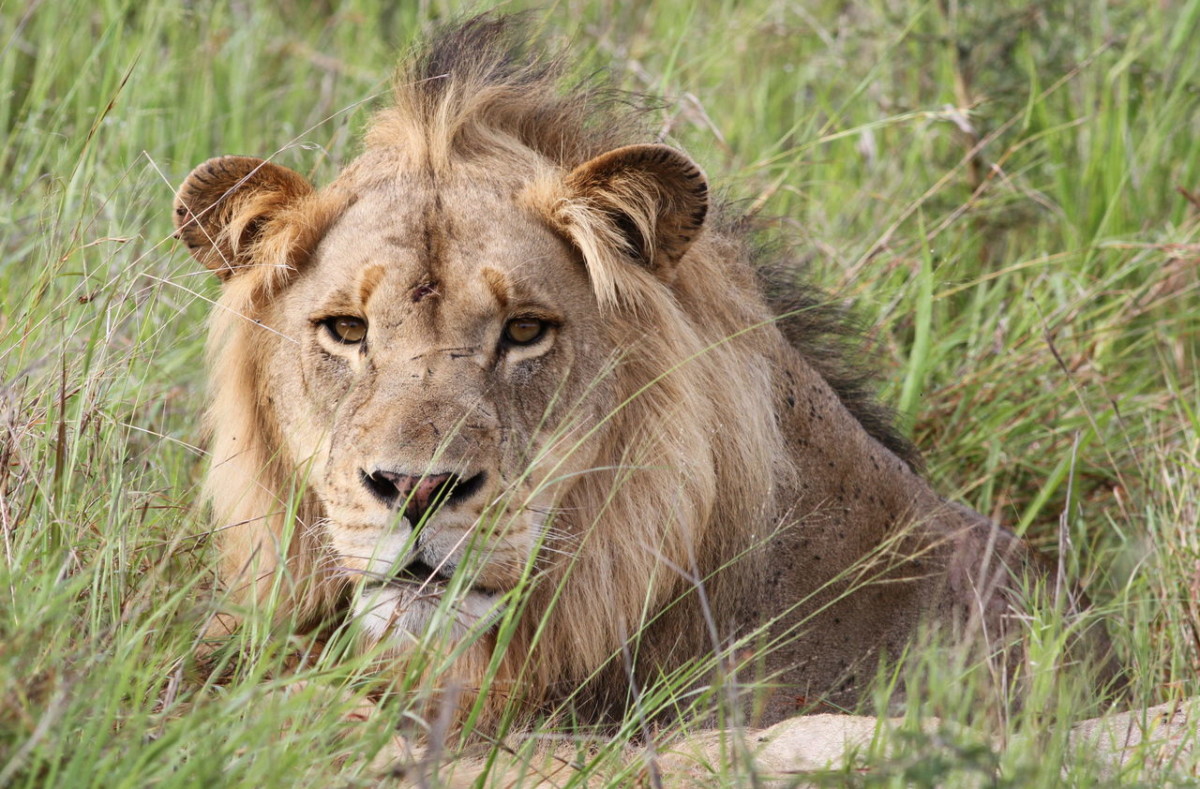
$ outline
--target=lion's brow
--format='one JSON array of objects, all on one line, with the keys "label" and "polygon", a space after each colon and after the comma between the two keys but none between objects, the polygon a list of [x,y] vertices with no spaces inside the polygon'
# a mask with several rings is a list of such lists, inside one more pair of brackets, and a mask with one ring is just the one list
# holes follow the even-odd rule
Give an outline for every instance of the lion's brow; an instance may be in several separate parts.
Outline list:
[{"label": "lion's brow", "polygon": [[358,304],[367,305],[371,296],[378,287],[386,273],[385,267],[379,263],[371,263],[364,267],[358,277]]},{"label": "lion's brow", "polygon": [[495,268],[488,266],[481,269],[481,276],[502,311],[507,308],[510,300],[510,294],[511,288],[505,273]]}]

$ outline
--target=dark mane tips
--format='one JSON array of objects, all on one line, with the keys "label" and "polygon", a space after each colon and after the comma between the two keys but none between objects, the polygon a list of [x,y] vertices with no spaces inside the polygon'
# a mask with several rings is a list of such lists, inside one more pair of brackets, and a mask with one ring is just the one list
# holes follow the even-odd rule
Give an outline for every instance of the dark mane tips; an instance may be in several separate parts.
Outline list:
[{"label": "dark mane tips", "polygon": [[521,16],[505,16],[489,13],[471,18],[459,24],[443,28],[410,58],[396,86],[398,100],[414,94],[425,98],[428,109],[436,111],[450,101],[467,99],[465,88],[544,91],[557,83],[561,66],[558,60],[546,57],[540,50],[531,47]]},{"label": "dark mane tips", "polygon": [[443,28],[406,60],[397,76],[393,91],[395,107],[380,113],[368,138],[368,145],[419,145],[435,167],[456,160],[526,149],[561,167],[570,168],[614,148],[640,140],[640,113],[618,106],[622,97],[600,74],[569,84],[568,61],[561,51],[544,45],[531,33],[528,14],[503,15],[489,12]]},{"label": "dark mane tips", "polygon": [[864,361],[863,328],[852,310],[800,279],[798,265],[767,248],[759,248],[755,269],[761,290],[769,306],[779,318],[777,325],[784,336],[819,373],[827,381],[843,404],[870,435],[905,462],[915,471],[923,471],[923,460],[918,449],[897,427],[893,410],[879,401],[874,394],[875,371]]}]

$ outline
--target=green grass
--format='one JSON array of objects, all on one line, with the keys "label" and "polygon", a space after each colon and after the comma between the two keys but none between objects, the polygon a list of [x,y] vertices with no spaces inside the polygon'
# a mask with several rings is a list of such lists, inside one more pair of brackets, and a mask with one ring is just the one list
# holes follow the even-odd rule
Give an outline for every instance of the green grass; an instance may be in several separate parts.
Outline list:
[{"label": "green grass", "polygon": [[[708,0],[646,4],[561,0],[534,12],[549,34],[568,37],[584,68],[609,67],[623,86],[663,96],[660,127],[702,161],[714,183],[761,214],[813,264],[816,280],[858,305],[883,374],[883,398],[898,404],[939,488],[1020,529],[1084,581],[1132,670],[1134,705],[1197,694],[1200,656],[1200,114],[1200,1],[959,3]],[[457,2],[201,3],[0,0],[0,776],[0,786],[359,785],[379,776],[370,756],[388,739],[390,720],[344,723],[367,669],[365,658],[339,656],[340,638],[289,679],[277,670],[297,644],[264,628],[250,629],[240,659],[206,679],[191,660],[214,561],[199,497],[204,323],[217,283],[169,239],[173,188],[195,164],[216,153],[266,154],[322,183],[353,157],[369,109],[379,104],[398,54],[433,23],[461,10]],[[928,689],[902,711],[912,722],[936,714],[951,722],[937,737],[912,733],[865,757],[870,767],[826,775],[830,785],[957,785],[966,780],[1016,786],[1103,784],[1094,763],[1053,732],[1098,709],[1084,688],[1040,674],[1027,707],[999,720],[979,712],[954,669],[918,658]],[[1132,765],[1120,780],[1154,786],[1197,768],[1187,762],[1163,768]],[[585,753],[595,769],[613,770],[622,739]],[[717,781],[737,786],[745,772],[732,758]],[[1055,638],[1040,645],[1055,660]]]}]

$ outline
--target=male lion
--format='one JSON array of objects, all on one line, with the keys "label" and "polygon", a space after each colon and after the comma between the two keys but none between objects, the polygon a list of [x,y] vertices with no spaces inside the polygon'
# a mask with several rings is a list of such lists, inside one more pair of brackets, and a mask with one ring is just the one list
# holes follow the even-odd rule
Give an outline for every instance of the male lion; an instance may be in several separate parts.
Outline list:
[{"label": "male lion", "polygon": [[[636,118],[596,89],[561,90],[560,62],[527,55],[512,21],[485,15],[443,33],[408,65],[396,83],[394,105],[373,119],[362,155],[321,191],[291,170],[261,159],[230,155],[205,162],[188,175],[174,202],[178,236],[224,286],[211,326],[211,468],[206,482],[222,553],[222,579],[232,601],[253,604],[282,582],[283,612],[311,624],[348,610],[366,643],[385,647],[397,676],[432,673],[494,714],[515,695],[532,711],[570,706],[582,719],[603,720],[625,708],[645,684],[687,668],[691,687],[755,688],[755,715],[776,722],[813,700],[853,706],[884,656],[896,660],[922,624],[979,645],[1016,671],[1014,609],[1050,577],[1023,542],[977,513],[939,497],[916,471],[916,457],[821,339],[841,326],[812,294],[770,306],[744,222],[716,214],[701,168],[675,148],[639,142]],[[239,618],[232,604],[209,635],[224,636]],[[449,656],[444,665],[413,657],[440,644]]]}]

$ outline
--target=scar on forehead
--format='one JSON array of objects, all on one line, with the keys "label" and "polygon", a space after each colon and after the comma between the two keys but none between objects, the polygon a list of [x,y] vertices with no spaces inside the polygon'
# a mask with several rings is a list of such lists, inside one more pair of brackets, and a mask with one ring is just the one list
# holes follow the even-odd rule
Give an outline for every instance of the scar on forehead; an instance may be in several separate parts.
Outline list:
[{"label": "scar on forehead", "polygon": [[510,287],[507,276],[503,272],[491,267],[485,267],[481,269],[481,274],[490,291],[502,310],[508,307],[509,301]]},{"label": "scar on forehead", "polygon": [[372,294],[384,277],[385,269],[383,265],[376,263],[367,266],[359,273],[358,294],[359,304],[365,305],[369,300]]},{"label": "scar on forehead", "polygon": [[439,296],[438,283],[433,281],[426,281],[414,287],[411,291],[411,302],[418,303],[428,296]]}]

